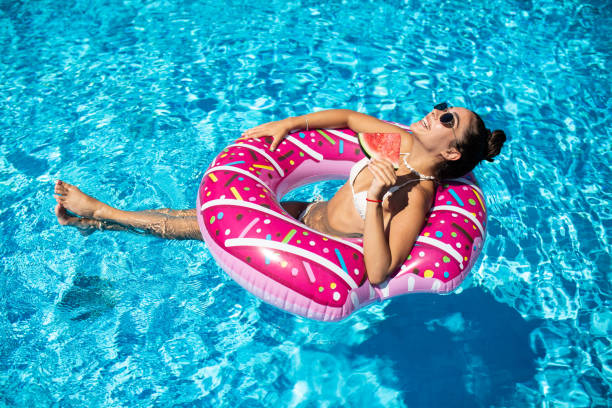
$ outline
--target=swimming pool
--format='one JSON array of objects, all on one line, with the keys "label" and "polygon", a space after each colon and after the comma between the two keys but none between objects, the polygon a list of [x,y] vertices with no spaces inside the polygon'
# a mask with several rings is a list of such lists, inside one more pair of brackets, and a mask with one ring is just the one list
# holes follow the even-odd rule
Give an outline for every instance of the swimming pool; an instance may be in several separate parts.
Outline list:
[{"label": "swimming pool", "polygon": [[[9,406],[198,406],[258,407],[599,406],[608,406],[612,374],[610,346],[610,189],[604,184],[610,177],[610,7],[607,1],[357,1],[225,1],[221,2],[124,0],[56,1],[0,2],[0,165],[3,206],[0,210],[2,270],[0,284],[0,403]],[[477,170],[490,210],[488,239],[470,280],[459,294],[406,296],[368,308],[339,323],[327,324],[291,316],[259,301],[227,278],[201,243],[167,241],[135,235],[108,232],[82,237],[75,230],[58,227],[53,213],[52,182],[59,177],[110,203],[126,209],[194,207],[199,180],[211,159],[242,130],[268,120],[325,108],[346,107],[387,119],[408,122],[443,100],[477,110],[490,127],[504,129],[510,138],[500,159]],[[292,197],[330,196],[339,183],[323,183],[296,193]]]}]

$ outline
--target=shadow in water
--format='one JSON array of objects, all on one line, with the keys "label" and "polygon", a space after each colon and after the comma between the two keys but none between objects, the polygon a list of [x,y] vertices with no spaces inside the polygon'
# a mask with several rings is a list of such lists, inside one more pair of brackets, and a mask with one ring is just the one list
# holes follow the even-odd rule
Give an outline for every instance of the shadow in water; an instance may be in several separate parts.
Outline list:
[{"label": "shadow in water", "polygon": [[377,332],[369,339],[353,349],[354,353],[366,356],[375,356],[392,363],[389,376],[398,378],[398,388],[402,391],[405,404],[409,407],[458,406],[483,406],[511,404],[517,383],[532,383],[535,374],[534,355],[529,344],[529,333],[541,323],[537,321],[526,321],[512,308],[495,300],[491,295],[477,288],[471,288],[458,295],[440,296],[425,294],[405,296],[393,300],[385,309],[386,319],[370,327]]},{"label": "shadow in water", "polygon": [[76,321],[80,321],[96,317],[113,308],[116,302],[114,298],[111,284],[97,276],[88,276],[77,274],[73,281],[73,286],[64,293],[60,301],[57,305],[58,309],[68,314],[70,320]]}]

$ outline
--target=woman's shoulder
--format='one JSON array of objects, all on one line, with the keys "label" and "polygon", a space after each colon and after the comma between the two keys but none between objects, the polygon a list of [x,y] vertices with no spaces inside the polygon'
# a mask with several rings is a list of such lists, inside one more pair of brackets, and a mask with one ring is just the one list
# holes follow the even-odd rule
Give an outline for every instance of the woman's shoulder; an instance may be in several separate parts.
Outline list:
[{"label": "woman's shoulder", "polygon": [[416,201],[420,202],[429,209],[433,204],[435,194],[436,190],[436,185],[434,181],[430,180],[420,180],[416,182],[413,188],[409,190],[409,200]]}]

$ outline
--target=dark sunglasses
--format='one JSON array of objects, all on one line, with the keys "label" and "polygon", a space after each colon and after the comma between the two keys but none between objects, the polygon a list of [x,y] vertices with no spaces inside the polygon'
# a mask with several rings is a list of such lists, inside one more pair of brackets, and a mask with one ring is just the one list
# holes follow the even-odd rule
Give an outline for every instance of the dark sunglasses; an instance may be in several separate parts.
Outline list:
[{"label": "dark sunglasses", "polygon": [[447,113],[442,114],[439,118],[440,122],[446,127],[453,128],[455,123],[455,119],[453,114],[445,111],[447,111],[449,107],[448,103],[444,102],[436,105],[434,107],[435,110],[443,111]]},{"label": "dark sunglasses", "polygon": [[454,130],[455,122],[455,118],[453,114],[447,111],[449,107],[448,103],[445,102],[434,105],[434,110],[437,110],[445,112],[438,119],[442,125],[446,127],[451,129],[456,140],[456,135]]}]

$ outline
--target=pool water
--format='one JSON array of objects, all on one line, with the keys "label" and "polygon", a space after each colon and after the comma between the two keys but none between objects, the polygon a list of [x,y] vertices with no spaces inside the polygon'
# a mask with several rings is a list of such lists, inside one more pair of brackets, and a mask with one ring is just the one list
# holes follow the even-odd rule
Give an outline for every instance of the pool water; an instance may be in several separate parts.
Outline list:
[{"label": "pool water", "polygon": [[[223,0],[219,2],[179,0],[0,1],[0,189],[3,205],[0,211],[0,406],[123,407],[157,406],[280,407],[568,407],[609,406],[612,376],[610,282],[611,170],[610,91],[612,6],[608,0],[370,1]],[[408,124],[442,101],[478,111],[491,129],[502,128],[510,136],[499,159],[476,170],[489,206],[488,240],[470,278],[455,295],[408,295],[367,308],[338,323],[321,323],[289,315],[258,300],[225,276],[202,242],[168,241],[129,233],[97,232],[87,237],[57,224],[54,214],[53,181],[60,178],[113,205],[125,209],[194,208],[199,182],[208,163],[240,132],[259,123],[328,108],[348,108]],[[329,181],[292,193],[291,198],[330,197],[340,184]]]}]

